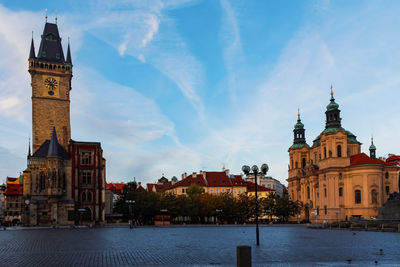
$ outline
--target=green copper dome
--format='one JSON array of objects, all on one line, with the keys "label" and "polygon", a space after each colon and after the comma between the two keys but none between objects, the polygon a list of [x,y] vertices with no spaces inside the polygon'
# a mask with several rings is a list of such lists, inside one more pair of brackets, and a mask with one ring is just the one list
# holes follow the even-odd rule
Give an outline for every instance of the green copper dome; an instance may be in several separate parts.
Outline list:
[{"label": "green copper dome", "polygon": [[376,150],[376,148],[374,144],[371,144],[369,148],[371,150]]},{"label": "green copper dome", "polygon": [[300,122],[302,121],[298,120],[294,127],[296,129],[303,129],[304,128],[304,124]]},{"label": "green copper dome", "polygon": [[336,109],[340,108],[339,107],[339,105],[335,102],[333,98],[332,97],[331,101],[327,106],[327,110],[330,111]]}]

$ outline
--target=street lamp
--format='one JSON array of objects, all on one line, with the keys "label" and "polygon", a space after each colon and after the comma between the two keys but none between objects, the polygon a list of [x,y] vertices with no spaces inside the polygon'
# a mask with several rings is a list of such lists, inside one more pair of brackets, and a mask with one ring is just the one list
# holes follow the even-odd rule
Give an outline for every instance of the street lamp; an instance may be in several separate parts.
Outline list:
[{"label": "street lamp", "polygon": [[[258,215],[258,197],[257,184],[257,175],[259,171],[258,167],[255,165],[253,165],[251,169],[253,172],[255,179],[255,190],[256,210],[256,239],[257,245],[258,247],[260,243],[259,240],[259,234]],[[269,169],[269,168],[267,164],[262,164],[261,169],[261,171],[265,176]],[[242,170],[246,175],[246,176],[250,174],[250,167],[246,165],[245,164],[242,168]]]},{"label": "street lamp", "polygon": [[129,225],[131,229],[133,227],[132,212],[132,205],[136,202],[133,200],[125,200],[125,203],[127,203],[129,207]]}]

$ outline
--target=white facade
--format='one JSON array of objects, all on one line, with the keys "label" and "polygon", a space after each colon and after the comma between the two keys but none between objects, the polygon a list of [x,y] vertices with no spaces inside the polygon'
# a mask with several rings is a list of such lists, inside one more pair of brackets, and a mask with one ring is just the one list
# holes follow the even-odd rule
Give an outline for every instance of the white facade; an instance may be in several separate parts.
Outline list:
[{"label": "white facade", "polygon": [[[275,190],[276,192],[279,196],[283,196],[284,186],[276,179],[270,176],[265,176],[261,173],[260,172],[257,176],[257,184],[265,187],[268,188]],[[255,183],[254,175],[253,174],[249,174],[245,179],[247,181]]]}]

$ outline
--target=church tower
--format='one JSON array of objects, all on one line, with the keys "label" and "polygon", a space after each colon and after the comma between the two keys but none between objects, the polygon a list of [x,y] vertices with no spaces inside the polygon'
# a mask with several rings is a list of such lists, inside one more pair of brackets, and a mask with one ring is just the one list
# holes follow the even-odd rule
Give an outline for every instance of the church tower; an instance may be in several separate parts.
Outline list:
[{"label": "church tower", "polygon": [[70,96],[72,73],[72,64],[69,44],[68,42],[67,58],[65,59],[59,34],[57,24],[50,23],[46,22],[42,36],[38,53],[36,57],[33,39],[32,37],[29,59],[29,72],[31,75],[32,97],[32,121],[33,153],[46,141],[50,139],[54,125],[59,135],[58,140],[66,151],[71,136],[70,115]]}]

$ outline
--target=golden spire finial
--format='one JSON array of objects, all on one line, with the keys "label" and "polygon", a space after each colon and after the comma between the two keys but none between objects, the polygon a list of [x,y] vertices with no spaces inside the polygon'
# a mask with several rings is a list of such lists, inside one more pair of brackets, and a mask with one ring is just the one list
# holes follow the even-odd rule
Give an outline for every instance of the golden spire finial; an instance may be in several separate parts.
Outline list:
[{"label": "golden spire finial", "polygon": [[333,98],[333,88],[332,83],[330,88],[331,90],[331,95]]},{"label": "golden spire finial", "polygon": [[300,109],[298,107],[298,120],[300,120]]},{"label": "golden spire finial", "polygon": [[47,24],[48,15],[47,14],[48,10],[46,7],[45,12],[45,21]]}]

